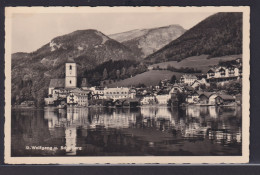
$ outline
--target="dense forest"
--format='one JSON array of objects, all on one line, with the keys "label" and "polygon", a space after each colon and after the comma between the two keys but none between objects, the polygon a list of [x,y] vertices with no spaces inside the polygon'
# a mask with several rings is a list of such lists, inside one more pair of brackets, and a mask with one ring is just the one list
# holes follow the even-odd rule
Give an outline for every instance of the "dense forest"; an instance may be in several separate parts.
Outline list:
[{"label": "dense forest", "polygon": [[87,78],[88,82],[88,84],[93,86],[96,85],[100,85],[100,82],[106,83],[104,85],[108,83],[112,83],[112,82],[128,78],[144,72],[148,69],[145,65],[134,60],[122,60],[116,61],[110,60],[108,61],[103,63],[91,70],[85,70],[83,76]]}]

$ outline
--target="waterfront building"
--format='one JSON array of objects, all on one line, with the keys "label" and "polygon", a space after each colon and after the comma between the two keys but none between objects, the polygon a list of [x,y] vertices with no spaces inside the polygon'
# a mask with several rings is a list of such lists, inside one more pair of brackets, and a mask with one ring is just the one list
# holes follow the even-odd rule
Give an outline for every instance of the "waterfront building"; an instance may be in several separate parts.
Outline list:
[{"label": "waterfront building", "polygon": [[192,94],[187,96],[186,101],[188,103],[197,103],[205,105],[223,105],[231,104],[236,102],[236,98],[230,95],[225,94],[221,93],[211,92],[197,91]]},{"label": "waterfront building", "polygon": [[169,99],[170,101],[171,95],[169,94],[161,94],[163,95],[158,95],[157,94],[156,99],[158,103],[159,104],[168,104]]},{"label": "waterfront building", "polygon": [[192,103],[190,104],[197,103],[199,102],[199,96],[200,94],[196,92],[192,93],[192,94],[187,96],[186,101],[188,103]]},{"label": "waterfront building", "polygon": [[77,88],[72,90],[71,90],[68,96],[67,97],[67,104],[70,105],[88,106],[88,95],[90,92],[91,91],[84,90]]},{"label": "waterfront building", "polygon": [[131,88],[129,91],[130,97],[132,99],[134,99],[136,96],[137,90],[135,88]]},{"label": "waterfront building", "polygon": [[[57,105],[62,103],[63,102],[68,104],[71,105],[88,106],[88,98],[90,91],[91,93],[90,89],[85,86],[86,84],[86,79],[84,79],[83,88],[78,88],[77,85],[77,66],[73,59],[69,58],[65,64],[65,78],[53,79],[50,80],[50,82],[48,92],[48,98],[45,98],[45,104],[48,105]],[[94,89],[91,90],[96,94],[100,95],[101,94],[103,95],[102,90]]]},{"label": "waterfront building", "polygon": [[183,74],[185,75],[182,75],[180,79],[180,83],[187,84],[188,85],[192,85],[194,82],[195,80],[196,82],[197,78],[195,75],[187,74]]},{"label": "waterfront building", "polygon": [[92,99],[106,99],[106,97],[104,95],[104,88],[102,87],[92,87],[88,89],[91,91]]},{"label": "waterfront building", "polygon": [[104,88],[104,99],[114,99],[112,100],[123,99],[130,98],[132,96],[129,91],[129,88],[125,87],[119,87],[121,88],[116,87],[118,88]]},{"label": "waterfront building", "polygon": [[146,95],[148,96],[144,96],[140,101],[140,104],[143,105],[153,104],[157,101],[156,100],[155,96],[151,95]]},{"label": "waterfront building", "polygon": [[215,93],[213,92],[207,92],[197,91],[197,92],[199,95],[199,102],[200,104],[204,104],[208,105],[209,103],[209,97],[213,94]]},{"label": "waterfront building", "polygon": [[236,102],[236,98],[232,97],[234,96],[223,94],[219,94],[221,95],[216,96],[215,101],[216,104],[228,105],[233,104]]}]

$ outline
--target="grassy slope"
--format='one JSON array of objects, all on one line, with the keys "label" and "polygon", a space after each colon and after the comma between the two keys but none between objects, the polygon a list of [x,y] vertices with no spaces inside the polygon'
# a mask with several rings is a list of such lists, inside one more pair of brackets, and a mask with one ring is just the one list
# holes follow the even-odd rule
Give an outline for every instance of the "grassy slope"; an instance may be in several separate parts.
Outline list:
[{"label": "grassy slope", "polygon": [[137,85],[140,83],[142,83],[146,85],[147,86],[153,85],[154,86],[159,84],[160,80],[166,79],[170,79],[173,74],[174,74],[178,77],[177,78],[181,76],[181,74],[179,73],[175,73],[170,71],[162,70],[150,70],[152,71],[145,72],[143,73],[130,78],[128,78],[124,80],[113,83],[107,86],[110,87],[117,87],[126,86]]},{"label": "grassy slope", "polygon": [[218,61],[226,61],[233,60],[237,58],[242,58],[242,55],[233,55],[220,57],[210,58],[212,59],[207,59],[207,55],[202,55],[200,56],[195,56],[189,57],[179,62],[175,61],[171,61],[155,64],[151,65],[154,67],[156,67],[159,65],[160,68],[167,68],[168,65],[170,65],[176,68],[185,67],[195,68],[198,69],[202,70],[202,73],[206,73],[208,70],[210,65],[211,66],[216,65],[220,62]]},{"label": "grassy slope", "polygon": [[[142,83],[148,86],[153,85],[158,85],[159,81],[165,79],[170,79],[175,74],[178,80],[183,73],[173,72],[165,70],[152,70],[150,71],[142,73],[131,78],[130,78],[107,85],[109,87],[119,87],[124,86],[139,85],[137,84]],[[208,59],[207,60],[207,55],[200,55],[202,56],[197,56],[189,57],[185,59],[180,62],[175,61],[171,61],[152,65],[155,66],[159,65],[162,68],[166,68],[169,64],[177,68],[182,67],[189,67],[196,68],[202,70],[204,74],[208,71],[209,67],[210,66],[217,65],[221,59],[221,61],[224,61],[233,60],[240,57],[241,59],[241,55],[235,55],[219,57]]]}]

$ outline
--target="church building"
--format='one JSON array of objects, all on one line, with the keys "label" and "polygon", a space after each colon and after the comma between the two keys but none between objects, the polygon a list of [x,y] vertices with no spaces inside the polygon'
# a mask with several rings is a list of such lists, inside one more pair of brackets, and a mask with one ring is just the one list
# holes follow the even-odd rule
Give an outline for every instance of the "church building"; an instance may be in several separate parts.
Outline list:
[{"label": "church building", "polygon": [[65,99],[66,100],[68,96],[72,93],[74,89],[78,89],[78,91],[81,89],[77,88],[77,66],[73,58],[69,58],[65,64],[65,78],[55,79],[51,79],[50,82],[48,92],[48,98],[45,98],[45,104],[48,105],[54,105],[55,101],[57,102],[58,101],[61,99]]}]

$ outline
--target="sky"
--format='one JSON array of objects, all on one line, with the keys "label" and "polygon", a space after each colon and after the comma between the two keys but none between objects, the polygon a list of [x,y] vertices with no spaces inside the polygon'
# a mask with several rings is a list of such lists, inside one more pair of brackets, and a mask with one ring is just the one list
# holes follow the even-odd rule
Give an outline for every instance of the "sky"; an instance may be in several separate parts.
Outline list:
[{"label": "sky", "polygon": [[19,52],[31,52],[36,50],[45,44],[49,43],[55,37],[70,33],[76,30],[93,29],[98,30],[107,35],[123,32],[136,29],[141,29],[159,27],[175,24],[180,24],[184,29],[189,29],[201,21],[214,13],[203,12],[181,13],[168,12],[166,13],[120,13],[122,14],[114,13],[88,13],[66,14],[55,13],[21,14],[13,14],[12,19],[12,53]]}]

